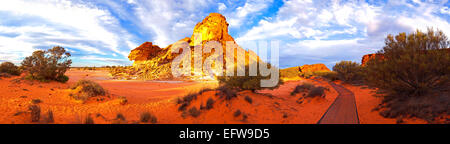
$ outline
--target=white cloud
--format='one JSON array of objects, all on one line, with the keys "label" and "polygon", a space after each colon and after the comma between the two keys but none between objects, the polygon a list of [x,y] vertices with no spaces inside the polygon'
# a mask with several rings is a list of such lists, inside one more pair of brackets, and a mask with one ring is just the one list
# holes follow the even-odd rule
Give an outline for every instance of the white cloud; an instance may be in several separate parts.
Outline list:
[{"label": "white cloud", "polygon": [[227,9],[227,6],[223,3],[218,3],[218,9],[219,11],[223,11]]},{"label": "white cloud", "polygon": [[[19,35],[14,37],[0,36],[1,49],[3,53],[10,53],[8,49],[14,49],[19,50],[13,54],[21,56],[8,60],[17,61],[23,56],[31,54],[35,47],[60,45],[61,46],[81,50],[81,54],[96,54],[105,55],[110,54],[105,51],[111,51],[122,54],[123,58],[127,56],[129,48],[123,48],[123,43],[133,37],[120,27],[118,20],[111,15],[109,11],[95,7],[92,4],[79,1],[75,2],[64,0],[32,1],[17,0],[12,1],[2,1],[0,4],[0,9],[5,15],[3,17],[8,18],[3,22],[13,21],[11,22],[26,20],[26,22],[18,23],[20,25],[6,25],[0,22],[0,33],[14,33]],[[18,45],[19,42],[24,45]]]},{"label": "white cloud", "polygon": [[249,40],[280,40],[285,41],[280,55],[282,59],[296,55],[310,57],[307,59],[319,58],[327,63],[335,60],[336,57],[353,60],[358,59],[364,54],[374,52],[382,47],[384,39],[388,33],[395,34],[399,32],[410,32],[416,29],[426,30],[427,27],[433,27],[441,29],[448,35],[450,35],[450,27],[449,20],[435,15],[437,13],[446,13],[448,9],[440,8],[442,4],[417,1],[410,3],[406,1],[390,1],[385,4],[379,4],[373,5],[363,1],[341,1],[337,0],[323,1],[301,0],[294,0],[290,1],[285,1],[284,5],[280,8],[275,17],[261,20],[258,25],[250,29],[245,33],[237,38],[237,41],[243,43]]},{"label": "white cloud", "polygon": [[243,23],[244,22],[249,19],[249,16],[254,16],[259,14],[257,13],[268,8],[273,2],[273,0],[247,0],[244,5],[236,8],[236,11],[233,12],[229,14],[227,14],[228,18],[228,21],[230,25],[230,27],[238,27],[242,25]]}]

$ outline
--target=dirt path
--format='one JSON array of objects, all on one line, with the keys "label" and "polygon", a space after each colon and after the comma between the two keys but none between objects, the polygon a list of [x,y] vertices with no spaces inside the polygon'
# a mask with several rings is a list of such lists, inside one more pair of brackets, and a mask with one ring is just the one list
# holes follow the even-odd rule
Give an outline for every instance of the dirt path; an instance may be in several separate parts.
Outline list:
[{"label": "dirt path", "polygon": [[340,85],[330,82],[330,84],[339,94],[335,101],[333,103],[318,122],[318,124],[359,124],[359,120],[357,110],[355,98],[354,93]]}]

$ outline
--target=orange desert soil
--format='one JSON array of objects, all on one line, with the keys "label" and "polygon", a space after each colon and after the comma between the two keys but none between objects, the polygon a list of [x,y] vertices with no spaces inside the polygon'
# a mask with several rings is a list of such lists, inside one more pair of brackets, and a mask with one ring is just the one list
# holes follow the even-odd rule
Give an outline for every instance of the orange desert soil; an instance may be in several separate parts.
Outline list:
[{"label": "orange desert soil", "polygon": [[[115,119],[117,114],[122,113],[126,120],[119,123],[139,123],[140,113],[149,112],[156,116],[159,124],[227,124],[232,123],[243,124],[247,123],[264,124],[268,123],[279,124],[291,123],[302,124],[315,124],[322,116],[334,101],[338,94],[327,82],[314,80],[303,80],[289,81],[275,90],[260,90],[258,94],[248,91],[240,92],[237,97],[228,101],[215,95],[216,91],[209,91],[202,94],[188,106],[188,109],[194,106],[198,109],[201,105],[205,105],[208,98],[214,99],[213,109],[207,110],[201,110],[201,114],[195,118],[188,115],[183,118],[182,113],[177,109],[180,105],[176,103],[177,99],[205,88],[214,88],[218,86],[217,82],[211,81],[194,81],[190,82],[176,81],[146,81],[130,80],[124,81],[111,79],[107,71],[91,71],[71,70],[66,73],[71,79],[65,84],[54,82],[44,83],[40,82],[23,80],[17,84],[14,80],[21,77],[0,78],[0,123],[4,124],[19,123],[31,123],[30,114],[26,113],[14,116],[17,112],[26,111],[34,98],[43,101],[38,104],[41,108],[41,118],[45,116],[48,110],[52,110],[56,124],[82,123],[87,115],[91,116],[96,124],[103,124],[118,123]],[[372,89],[363,89],[355,86],[343,85],[348,89],[355,93],[360,123],[395,123],[395,120],[382,118],[376,111],[372,112],[371,109],[379,103],[380,99],[372,96]],[[73,100],[69,95],[69,87],[81,79],[89,79],[97,82],[107,90],[111,98],[101,102],[93,100],[83,103]],[[325,99],[307,99],[302,105],[295,102],[303,93],[293,96],[289,95],[295,87],[304,82],[309,82],[328,88]],[[119,97],[126,97],[128,101],[126,105],[121,105]],[[237,110],[241,110],[241,115],[235,117],[234,114]],[[246,95],[252,99],[252,104],[245,100]],[[418,123],[418,121],[407,120],[408,123]]]},{"label": "orange desert soil", "polygon": [[[396,119],[390,119],[382,117],[379,113],[379,111],[375,111],[373,110],[377,105],[381,103],[382,99],[381,95],[377,95],[375,89],[370,89],[366,87],[368,86],[355,86],[347,84],[345,84],[339,83],[344,86],[348,89],[354,93],[357,107],[357,111],[359,116],[360,123],[363,124],[396,124]],[[427,122],[423,120],[414,118],[405,118],[403,123],[408,124],[426,124]]]}]

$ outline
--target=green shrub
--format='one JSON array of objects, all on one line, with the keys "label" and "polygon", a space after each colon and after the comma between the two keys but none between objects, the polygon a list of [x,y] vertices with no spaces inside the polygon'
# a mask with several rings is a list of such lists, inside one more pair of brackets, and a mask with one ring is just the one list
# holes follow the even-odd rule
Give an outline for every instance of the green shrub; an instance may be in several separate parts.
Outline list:
[{"label": "green shrub", "polygon": [[341,80],[348,83],[359,83],[363,82],[364,78],[364,68],[359,64],[355,62],[347,61],[342,61],[338,63],[333,67],[333,72],[334,70],[337,74],[337,77]]},{"label": "green shrub", "polygon": [[[433,98],[433,95],[442,95],[443,92],[449,89],[450,83],[450,49],[450,42],[445,34],[439,30],[428,29],[428,32],[417,31],[409,34],[401,33],[395,36],[389,34],[385,41],[385,45],[382,50],[377,53],[383,54],[384,58],[380,59],[376,58],[371,60],[367,63],[367,80],[369,85],[380,88],[388,94],[384,99],[383,103],[387,109],[384,113],[392,113],[383,115],[391,117],[413,115],[412,111],[416,112],[423,111],[422,114],[414,114],[414,116],[425,115],[433,113],[433,110],[428,111],[424,111],[423,104],[430,100],[417,100],[410,102],[414,99],[419,99],[419,97],[426,97]],[[442,112],[448,114],[448,103],[442,103],[442,101],[448,101],[449,96],[444,94],[443,98],[432,104],[427,104],[433,107],[438,107],[443,104],[447,110]],[[408,101],[408,105],[403,103]],[[437,117],[437,114],[432,115]],[[416,108],[421,107],[420,110]]]},{"label": "green shrub", "polygon": [[450,80],[450,50],[444,48],[448,48],[450,43],[442,31],[433,32],[430,28],[426,34],[420,31],[407,35],[403,32],[396,36],[389,35],[386,39],[386,46],[379,53],[384,54],[384,60],[372,60],[368,62],[368,80],[371,85],[381,88],[391,93],[403,95],[410,95],[414,96],[425,95],[434,90],[448,87]]},{"label": "green shrub", "polygon": [[[259,72],[257,76],[250,76],[249,73],[249,67],[247,64],[246,68],[246,72],[245,76],[218,76],[217,78],[220,84],[233,89],[242,90],[250,90],[254,92],[257,90],[266,89],[274,89],[276,88],[283,83],[281,79],[279,77],[278,80],[278,84],[274,87],[261,87],[261,80],[265,80],[270,79],[270,76],[264,77],[259,74]],[[270,69],[270,64],[269,67]]]},{"label": "green shrub", "polygon": [[12,75],[20,75],[21,72],[20,71],[19,67],[18,67],[12,63],[10,62],[4,62],[0,64],[0,73],[6,73]]},{"label": "green shrub", "polygon": [[71,89],[74,90],[79,90],[77,93],[73,94],[72,95],[73,98],[77,100],[86,100],[92,97],[101,96],[107,95],[106,94],[106,90],[101,86],[97,83],[93,81],[89,80],[80,80],[74,85],[73,85]]},{"label": "green shrub", "polygon": [[72,62],[69,58],[71,55],[62,47],[57,46],[45,51],[40,50],[33,52],[32,56],[26,57],[22,62],[22,67],[24,71],[28,72],[29,76],[33,79],[44,81],[48,81],[53,80],[63,82],[67,81],[68,78],[64,77],[65,72],[69,69]]},{"label": "green shrub", "polygon": [[317,71],[319,72],[314,72],[313,75],[316,76],[321,77],[327,79],[331,81],[334,81],[339,80],[338,74],[336,72],[324,71]]}]

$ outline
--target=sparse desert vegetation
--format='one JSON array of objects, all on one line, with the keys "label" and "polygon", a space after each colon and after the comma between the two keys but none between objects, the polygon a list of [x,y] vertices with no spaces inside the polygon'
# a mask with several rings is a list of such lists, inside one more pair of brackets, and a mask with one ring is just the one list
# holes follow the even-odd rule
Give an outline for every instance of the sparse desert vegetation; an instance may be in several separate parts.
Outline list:
[{"label": "sparse desert vegetation", "polygon": [[355,62],[349,61],[342,61],[338,63],[333,67],[333,71],[335,71],[338,79],[348,83],[363,83],[364,81],[365,76],[364,73],[365,72],[363,67],[359,64]]},{"label": "sparse desert vegetation", "polygon": [[386,94],[382,103],[379,107],[381,110],[380,114],[388,118],[407,117],[415,117],[427,120],[429,122],[433,122],[442,115],[448,115],[449,111],[448,107],[450,103],[448,92],[450,87],[450,51],[449,53],[450,42],[447,37],[443,32],[438,30],[428,29],[428,32],[417,31],[409,34],[401,33],[395,36],[389,35],[386,39],[386,46],[378,53],[384,55],[384,59],[376,59],[370,60],[367,64],[367,80],[370,86],[381,88]]},{"label": "sparse desert vegetation", "polygon": [[0,77],[10,77],[6,75],[13,75],[17,76],[21,74],[21,69],[20,71],[19,67],[14,64],[10,62],[4,62],[0,64]]},{"label": "sparse desert vegetation", "polygon": [[57,46],[50,49],[44,51],[40,50],[33,52],[32,56],[27,57],[23,60],[21,64],[24,71],[28,74],[27,79],[33,79],[43,81],[53,81],[51,80],[62,82],[66,82],[70,79],[64,73],[69,69],[72,62],[72,60],[68,58],[72,55],[62,47]]},{"label": "sparse desert vegetation", "polygon": [[303,83],[301,84],[296,86],[292,92],[291,91],[291,96],[293,96],[299,93],[303,93],[303,94],[296,102],[300,104],[303,103],[305,99],[310,98],[317,98],[315,97],[321,98],[325,98],[326,94],[325,93],[326,90],[330,90],[329,89],[321,86],[316,86],[311,83]]},{"label": "sparse desert vegetation", "polygon": [[101,86],[97,83],[93,81],[89,80],[80,80],[74,85],[70,88],[74,91],[69,95],[76,100],[86,101],[87,100],[90,98],[100,96],[105,96],[106,94],[106,90]]}]

